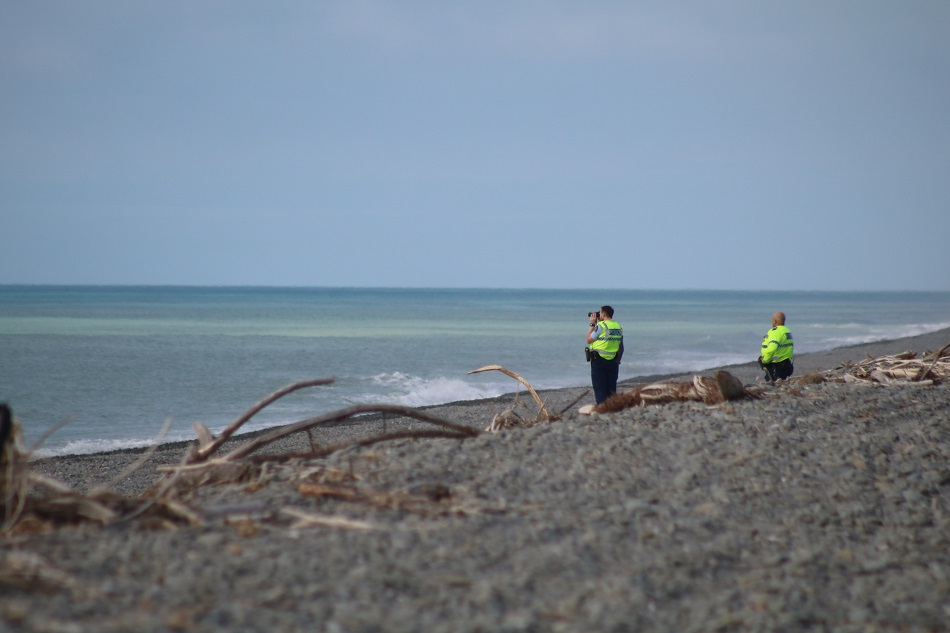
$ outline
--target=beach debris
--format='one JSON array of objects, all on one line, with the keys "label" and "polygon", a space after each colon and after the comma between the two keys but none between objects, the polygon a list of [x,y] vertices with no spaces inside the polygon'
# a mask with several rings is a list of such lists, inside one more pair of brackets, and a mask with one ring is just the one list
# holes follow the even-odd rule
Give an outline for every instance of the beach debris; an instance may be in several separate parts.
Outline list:
[{"label": "beach debris", "polygon": [[[30,530],[42,530],[44,524],[73,524],[83,522],[106,524],[125,519],[131,516],[149,515],[160,520],[194,520],[194,513],[174,503],[163,500],[130,499],[111,491],[109,486],[98,487],[86,494],[79,493],[60,481],[31,470],[29,464],[33,449],[25,450],[21,444],[19,426],[7,404],[0,404],[0,517],[0,533],[13,532],[24,517],[30,517]],[[151,453],[147,453],[121,474],[120,478],[141,467]],[[167,422],[161,438],[171,424]]]},{"label": "beach debris", "polygon": [[[367,445],[393,439],[435,437],[470,437],[480,434],[477,430],[436,417],[406,406],[396,405],[356,405],[279,427],[258,436],[240,445],[229,453],[215,460],[209,460],[242,426],[263,409],[284,396],[304,388],[331,384],[336,380],[332,377],[298,381],[277,390],[248,409],[217,436],[201,424],[194,425],[199,444],[183,460],[181,465],[167,470],[177,473],[194,472],[206,467],[212,469],[247,457],[259,449],[285,437],[301,432],[309,433],[314,427],[340,422],[356,416],[374,413],[389,414],[411,418],[440,427],[440,431],[425,430],[384,432],[383,434],[339,445],[323,447],[312,446],[312,454],[326,455],[351,445]],[[281,455],[271,459],[285,459],[293,456]],[[267,456],[257,461],[267,461]]]},{"label": "beach debris", "polygon": [[527,422],[516,410],[519,404],[518,398],[512,405],[501,412],[495,415],[486,430],[488,432],[496,432],[526,426]]},{"label": "beach debris", "polygon": [[[83,495],[71,490],[63,490],[58,486],[49,486],[55,494],[39,497],[29,502],[29,511],[40,518],[60,522],[75,523],[83,521],[88,521],[105,524],[113,520],[118,516],[118,512],[110,506],[109,501],[117,501],[117,499],[105,499],[100,496]],[[34,486],[39,483],[38,478],[34,476],[29,479]],[[54,480],[46,479],[41,483],[52,484]]]},{"label": "beach debris", "polygon": [[1,555],[0,560],[0,586],[29,590],[50,592],[66,589],[78,596],[90,597],[96,595],[95,591],[88,587],[78,578],[53,566],[48,560],[38,554],[25,551],[12,551]]},{"label": "beach debris", "polygon": [[[11,534],[22,522],[26,531],[37,532],[52,526],[77,523],[110,524],[137,520],[146,525],[168,528],[184,525],[199,526],[216,517],[188,503],[188,492],[207,486],[241,484],[249,493],[259,489],[279,475],[281,469],[296,469],[339,451],[393,441],[438,438],[465,439],[481,435],[482,431],[400,405],[356,405],[273,429],[241,442],[229,441],[243,425],[266,406],[297,389],[333,383],[332,377],[293,383],[262,399],[216,436],[201,424],[195,426],[197,441],[184,454],[178,465],[158,467],[158,482],[141,496],[127,497],[112,491],[119,482],[147,464],[170,426],[170,420],[153,446],[108,484],[83,494],[52,478],[30,470],[29,462],[32,451],[22,448],[20,428],[9,405],[0,403],[0,533]],[[950,343],[934,353],[917,354],[910,352],[846,363],[836,369],[820,373],[812,372],[792,382],[805,385],[826,382],[896,385],[937,385],[950,377]],[[653,383],[616,394],[599,405],[580,408],[582,412],[606,413],[637,406],[689,400],[715,406],[738,399],[759,397],[754,387],[746,389],[736,377],[721,369],[712,376],[694,376],[691,381]],[[399,428],[325,447],[311,442],[309,451],[302,453],[258,452],[284,437],[366,414],[391,415],[427,423],[435,428]],[[564,412],[577,404],[590,390],[559,412],[550,412],[534,388],[523,377],[499,365],[488,365],[468,373],[500,371],[524,385],[537,405],[537,414],[525,415],[518,410],[526,406],[517,395],[514,403],[492,419],[487,432],[516,428],[560,419]],[[376,506],[424,508],[425,495],[384,493],[306,482],[297,491],[303,496],[351,500]],[[296,517],[300,526],[318,525],[321,519]],[[226,445],[230,452],[220,454]],[[440,503],[431,497],[429,503]]]},{"label": "beach debris", "polygon": [[20,446],[21,436],[18,422],[14,419],[11,408],[5,403],[0,403],[0,508],[2,512],[0,527],[5,527],[13,522],[24,499],[22,487],[22,467],[19,461],[22,450]]},{"label": "beach debris", "polygon": [[194,462],[203,461],[216,451],[244,424],[263,409],[277,400],[295,391],[308,387],[332,384],[336,380],[332,378],[321,378],[294,382],[274,392],[254,405],[222,431],[219,436],[214,437],[209,430],[201,425],[195,427],[199,442],[199,447],[190,461]]},{"label": "beach debris", "polygon": [[[179,521],[194,524],[201,524],[204,513],[191,510],[180,498],[192,491],[210,485],[222,486],[244,483],[250,492],[260,489],[279,474],[272,464],[289,463],[292,470],[306,469],[300,462],[326,457],[338,451],[355,447],[364,447],[387,441],[437,438],[464,439],[480,435],[480,431],[402,405],[357,405],[334,412],[276,428],[250,439],[223,456],[211,459],[213,451],[207,451],[203,457],[194,446],[176,466],[162,466],[157,469],[165,477],[145,494],[167,514],[176,513]],[[282,453],[253,455],[257,450],[292,434],[307,431],[318,425],[336,422],[367,413],[380,413],[397,415],[433,424],[439,428],[394,430],[334,445],[311,446],[311,450],[304,453]],[[328,489],[301,484],[298,490],[304,496],[318,497]],[[394,504],[394,497],[385,502],[380,497],[361,494],[352,496],[351,501],[372,501],[377,504]],[[239,421],[245,422],[252,416],[245,414]],[[230,428],[235,432],[240,425],[233,424]],[[342,496],[348,494],[340,487],[338,491]]]},{"label": "beach debris", "polygon": [[18,522],[23,515],[28,505],[34,502],[30,494],[31,487],[35,484],[46,486],[58,493],[69,492],[69,488],[53,480],[31,472],[28,465],[28,451],[24,450],[22,443],[22,435],[19,423],[14,416],[11,407],[6,403],[0,403],[0,532],[6,532]]},{"label": "beach debris", "polygon": [[266,445],[293,434],[306,431],[317,426],[339,422],[358,416],[368,414],[384,414],[405,417],[437,426],[437,429],[401,430],[386,431],[380,434],[334,445],[315,447],[310,451],[302,454],[287,454],[279,456],[262,456],[255,461],[282,460],[303,455],[325,456],[345,448],[370,445],[390,440],[438,438],[462,439],[479,435],[480,431],[471,427],[440,418],[407,406],[398,405],[376,404],[378,405],[356,405],[273,429],[248,441],[223,457],[226,462],[246,457]]},{"label": "beach debris", "polygon": [[870,356],[859,362],[847,362],[836,368],[822,373],[827,379],[856,384],[877,384],[893,386],[931,386],[940,383],[950,377],[950,342],[936,352],[927,352],[918,357],[917,353],[909,351],[894,355],[875,357]]},{"label": "beach debris", "polygon": [[539,407],[539,415],[547,418],[551,417],[539,395],[530,383],[521,376],[516,373],[511,371],[500,365],[489,365],[468,372],[469,375],[488,371],[498,371],[507,375],[518,381],[526,387]]},{"label": "beach debris", "polygon": [[290,526],[290,530],[296,530],[320,527],[326,527],[362,531],[368,531],[382,529],[374,524],[361,520],[338,516],[319,515],[296,508],[290,507],[281,508],[282,513],[297,519],[295,523]]},{"label": "beach debris", "polygon": [[755,398],[759,396],[746,389],[739,379],[724,370],[717,370],[713,376],[694,376],[690,382],[667,381],[650,384],[614,394],[601,403],[581,410],[582,413],[606,413],[619,411],[633,407],[660,404],[681,401],[700,401],[708,405],[715,405],[744,398]]},{"label": "beach debris", "polygon": [[[267,463],[287,461],[303,457],[319,458],[347,448],[368,446],[383,442],[405,439],[427,439],[438,438],[463,439],[480,435],[478,430],[402,405],[356,405],[275,428],[246,441],[222,456],[212,458],[245,423],[271,403],[301,388],[331,384],[333,377],[295,382],[274,392],[250,408],[215,437],[204,425],[195,425],[198,442],[183,458],[178,466],[164,466],[157,468],[164,476],[147,494],[156,499],[172,498],[205,485],[226,485],[257,479],[256,485],[262,485],[261,476]],[[334,445],[318,446],[312,442],[311,430],[321,425],[338,423],[357,416],[374,413],[408,418],[434,425],[436,429],[405,429],[389,431]],[[311,438],[311,449],[304,453],[284,453],[252,455],[262,448],[286,437],[305,431]]]},{"label": "beach debris", "polygon": [[537,414],[531,418],[523,418],[514,410],[519,406],[518,393],[513,404],[500,413],[496,414],[487,428],[485,432],[494,432],[546,422],[559,420],[565,411],[571,408],[590,392],[586,390],[573,402],[556,414],[551,414],[538,394],[531,384],[520,375],[500,365],[488,365],[468,372],[469,375],[488,371],[498,371],[513,378],[525,386],[537,404],[539,409]]},{"label": "beach debris", "polygon": [[795,379],[796,384],[803,385],[809,385],[820,384],[827,381],[821,372],[815,371],[811,371]]},{"label": "beach debris", "polygon": [[[400,405],[357,405],[274,429],[241,443],[224,456],[215,455],[240,427],[266,406],[280,398],[301,388],[333,383],[332,377],[297,382],[280,389],[256,404],[216,436],[202,424],[195,424],[197,442],[187,450],[177,466],[160,466],[156,470],[159,476],[157,483],[139,497],[128,497],[112,492],[116,484],[146,464],[171,426],[169,419],[153,446],[110,483],[83,494],[56,480],[31,471],[28,465],[31,452],[22,449],[18,424],[6,403],[0,406],[0,534],[11,532],[23,518],[30,517],[30,530],[38,530],[36,523],[54,525],[83,522],[106,524],[138,520],[155,527],[168,528],[183,525],[201,526],[206,520],[204,513],[189,506],[181,497],[188,492],[204,486],[251,482],[248,489],[259,489],[273,473],[270,463],[291,461],[302,456],[320,458],[350,447],[363,447],[386,441],[439,438],[463,439],[478,436],[479,430]],[[410,418],[433,425],[435,429],[397,429],[339,444],[326,446],[311,445],[311,450],[300,455],[283,453],[252,456],[256,451],[291,434],[310,431],[316,426],[338,422],[371,412]]]}]

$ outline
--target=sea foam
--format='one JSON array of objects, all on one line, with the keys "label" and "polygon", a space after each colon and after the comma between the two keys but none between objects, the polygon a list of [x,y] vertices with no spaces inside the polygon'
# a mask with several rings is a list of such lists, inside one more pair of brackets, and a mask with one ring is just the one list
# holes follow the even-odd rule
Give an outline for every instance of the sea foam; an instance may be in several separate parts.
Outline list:
[{"label": "sea foam", "polygon": [[433,378],[424,378],[400,372],[373,375],[374,393],[365,393],[364,397],[376,397],[378,401],[414,407],[438,404],[449,402],[473,400],[493,397],[513,391],[517,385],[514,381],[504,382],[496,381],[472,382],[458,378],[437,377]]}]

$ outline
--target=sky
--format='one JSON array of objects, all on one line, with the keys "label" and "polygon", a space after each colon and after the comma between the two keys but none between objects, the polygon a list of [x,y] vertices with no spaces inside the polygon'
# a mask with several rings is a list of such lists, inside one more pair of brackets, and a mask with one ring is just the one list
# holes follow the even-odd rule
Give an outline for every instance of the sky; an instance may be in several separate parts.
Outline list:
[{"label": "sky", "polygon": [[950,2],[853,0],[644,2],[479,1],[259,1],[0,0],[0,284],[272,285],[289,286],[950,291]]}]

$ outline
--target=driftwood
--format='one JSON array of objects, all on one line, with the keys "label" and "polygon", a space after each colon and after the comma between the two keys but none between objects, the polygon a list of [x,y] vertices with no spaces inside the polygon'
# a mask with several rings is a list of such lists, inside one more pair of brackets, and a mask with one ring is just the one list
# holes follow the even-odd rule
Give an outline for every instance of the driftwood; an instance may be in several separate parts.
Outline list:
[{"label": "driftwood", "polygon": [[547,419],[551,417],[540,397],[530,383],[529,383],[521,376],[499,365],[488,365],[472,371],[468,372],[469,375],[488,371],[499,371],[513,378],[518,381],[526,387],[539,407],[539,414]]},{"label": "driftwood", "polygon": [[[29,529],[43,529],[36,526],[69,522],[112,523],[143,519],[156,526],[199,525],[214,515],[194,509],[180,499],[181,492],[200,486],[244,481],[253,486],[264,485],[276,468],[289,468],[281,463],[324,457],[341,450],[395,440],[431,438],[463,439],[479,435],[481,431],[399,405],[358,405],[277,428],[240,444],[223,456],[217,455],[244,423],[272,402],[296,390],[332,383],[332,378],[296,382],[275,392],[253,406],[216,436],[203,425],[195,425],[197,440],[177,466],[158,468],[159,482],[143,496],[128,498],[111,491],[118,481],[143,467],[168,429],[168,424],[153,447],[109,484],[82,495],[60,482],[29,470],[31,450],[22,448],[20,429],[8,405],[0,403],[0,533],[13,531],[26,515],[32,517]],[[828,372],[809,374],[796,380],[803,385],[830,380],[863,384],[932,385],[950,378],[950,343],[937,352],[919,357],[911,352],[845,364]],[[689,382],[658,382],[615,395],[595,407],[581,407],[581,412],[606,412],[673,401],[694,401],[714,405],[742,398],[759,397],[728,372],[719,371],[713,376],[696,376]],[[394,430],[331,446],[313,445],[306,453],[254,455],[262,448],[296,432],[311,433],[315,427],[370,413],[407,417],[435,426],[431,429]],[[590,391],[559,412],[552,414],[527,380],[499,365],[489,365],[468,373],[499,371],[524,384],[539,408],[535,417],[518,415],[519,400],[492,420],[488,431],[527,426],[545,421],[556,421]],[[6,578],[0,574],[0,583],[18,582],[70,586],[70,580],[40,562],[8,558],[2,562],[11,570]],[[283,514],[296,517],[298,527],[332,526],[353,529],[367,529],[357,524],[289,508]],[[332,494],[328,489],[308,488],[299,492],[303,495]],[[371,499],[364,494],[353,499]]]},{"label": "driftwood", "polygon": [[934,353],[928,352],[919,357],[915,352],[909,351],[894,355],[877,357],[869,357],[857,363],[849,362],[822,374],[826,379],[855,384],[901,386],[930,386],[940,383],[950,377],[950,343]]},{"label": "driftwood", "polygon": [[290,507],[286,507],[281,510],[282,513],[295,518],[297,522],[291,525],[291,529],[301,529],[319,527],[329,527],[362,531],[383,529],[365,521],[338,516],[317,515],[300,509]]},{"label": "driftwood", "polygon": [[55,592],[64,589],[69,590],[76,599],[89,599],[97,596],[97,592],[84,583],[77,577],[53,566],[49,561],[35,553],[22,551],[11,551],[0,555],[0,587],[8,586],[37,591]]},{"label": "driftwood", "polygon": [[691,382],[668,381],[650,384],[627,391],[614,394],[599,404],[580,408],[582,413],[603,413],[614,412],[634,407],[680,401],[695,401],[713,405],[744,398],[753,398],[758,397],[746,389],[738,378],[723,370],[718,370],[713,377],[705,376],[694,376]]},{"label": "driftwood", "polygon": [[[279,427],[247,441],[220,458],[210,459],[239,429],[257,413],[280,398],[302,388],[333,383],[332,378],[296,382],[273,393],[250,408],[216,437],[204,427],[197,428],[199,445],[186,454],[179,466],[158,468],[167,475],[149,493],[156,498],[166,498],[179,492],[210,484],[232,483],[249,478],[256,467],[245,460],[258,464],[270,461],[283,461],[303,456],[314,458],[323,457],[346,448],[402,439],[447,438],[462,439],[479,435],[477,430],[402,405],[356,405]],[[314,427],[339,422],[356,416],[372,413],[391,414],[416,419],[441,428],[433,430],[413,430],[393,431],[327,447],[312,447],[307,453],[284,453],[251,458],[252,453],[281,439],[300,432],[310,432]]]},{"label": "driftwood", "polygon": [[531,384],[521,376],[499,365],[489,365],[468,372],[469,375],[488,371],[499,371],[513,378],[526,387],[539,407],[538,413],[533,418],[525,418],[519,415],[516,410],[520,404],[517,395],[514,403],[503,411],[495,416],[487,428],[486,432],[494,432],[546,422],[559,420],[565,411],[569,410],[588,394],[589,390],[585,391],[573,402],[556,414],[551,414]]},{"label": "driftwood", "polygon": [[277,428],[248,442],[225,456],[224,460],[229,461],[245,457],[260,448],[281,438],[324,424],[338,422],[359,415],[373,413],[385,413],[398,415],[429,423],[446,429],[445,435],[449,437],[472,437],[480,434],[477,430],[401,405],[356,405],[344,409]]},{"label": "driftwood", "polygon": [[14,524],[20,517],[27,499],[28,485],[26,478],[27,468],[24,462],[20,426],[13,416],[12,411],[6,403],[0,403],[0,509],[2,513],[0,517],[0,531],[4,531]]},{"label": "driftwood", "polygon": [[240,427],[268,405],[288,394],[303,388],[331,384],[335,381],[332,377],[319,379],[295,382],[271,394],[253,406],[227,427],[222,432],[217,438],[212,437],[210,432],[205,427],[200,427],[199,440],[200,446],[193,456],[192,461],[202,461],[206,459],[224,444]]},{"label": "driftwood", "polygon": [[[197,443],[186,451],[178,466],[157,468],[160,480],[141,497],[127,498],[110,490],[120,481],[142,467],[152,455],[171,425],[168,421],[154,445],[110,483],[82,495],[59,481],[31,472],[28,466],[30,452],[21,447],[19,427],[7,404],[0,405],[0,533],[11,531],[26,514],[53,523],[76,522],[113,523],[148,518],[153,524],[166,527],[179,524],[199,525],[203,523],[203,515],[178,499],[182,491],[206,485],[234,483],[260,476],[270,462],[284,461],[303,456],[311,458],[324,457],[343,449],[402,439],[445,438],[464,439],[479,435],[480,431],[408,407],[396,405],[357,405],[275,429],[241,444],[222,457],[214,456],[241,427],[257,413],[277,399],[302,388],[333,383],[332,377],[293,383],[273,393],[253,406],[215,437],[204,425],[195,424]],[[311,445],[311,451],[300,454],[281,454],[256,457],[251,453],[293,433],[310,432],[312,428],[369,413],[378,413],[402,416],[434,425],[435,429],[394,430],[344,443],[322,447]]]}]

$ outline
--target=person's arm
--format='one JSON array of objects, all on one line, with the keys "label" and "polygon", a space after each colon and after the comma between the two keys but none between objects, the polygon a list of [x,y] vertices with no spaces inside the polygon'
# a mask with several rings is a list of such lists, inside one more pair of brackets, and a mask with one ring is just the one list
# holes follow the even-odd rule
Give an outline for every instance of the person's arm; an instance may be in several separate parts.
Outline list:
[{"label": "person's arm", "polygon": [[588,344],[590,344],[597,340],[601,333],[599,324],[591,325],[586,340]]},{"label": "person's arm", "polygon": [[761,351],[761,357],[762,363],[769,363],[778,348],[778,342],[772,337],[774,330],[770,330],[763,340]]}]

